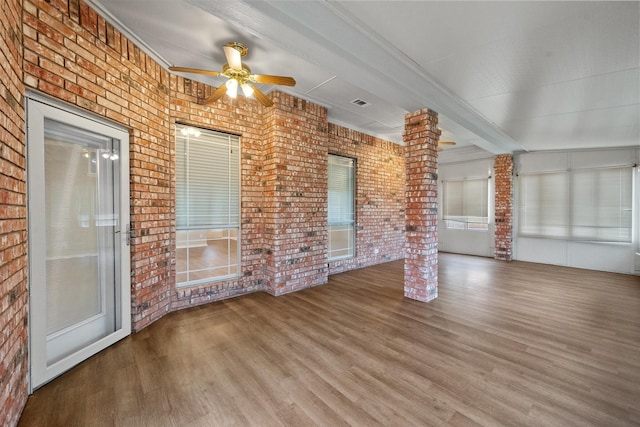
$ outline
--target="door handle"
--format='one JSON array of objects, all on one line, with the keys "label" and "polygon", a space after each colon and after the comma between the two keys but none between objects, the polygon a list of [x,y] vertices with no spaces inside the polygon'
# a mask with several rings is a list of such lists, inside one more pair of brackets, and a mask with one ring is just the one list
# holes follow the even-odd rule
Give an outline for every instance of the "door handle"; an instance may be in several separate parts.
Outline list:
[{"label": "door handle", "polygon": [[[126,238],[126,242],[127,246],[130,246],[131,236],[130,224],[127,224],[126,227],[125,234]],[[119,234],[120,232],[120,230],[116,230],[115,232],[114,230],[114,234]]]}]

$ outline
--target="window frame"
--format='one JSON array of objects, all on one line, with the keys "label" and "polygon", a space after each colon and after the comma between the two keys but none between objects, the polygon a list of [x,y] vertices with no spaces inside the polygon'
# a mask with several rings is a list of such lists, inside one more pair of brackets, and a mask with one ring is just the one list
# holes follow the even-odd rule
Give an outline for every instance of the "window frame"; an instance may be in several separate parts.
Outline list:
[{"label": "window frame", "polygon": [[[356,205],[357,177],[357,159],[337,154],[329,153],[327,159],[328,164],[327,175],[327,230],[328,234],[327,251],[328,262],[333,262],[348,259],[354,259],[357,255],[357,246],[356,241],[357,235],[356,231],[357,217]],[[350,202],[352,219],[347,221],[335,221],[332,225],[330,207],[331,192],[330,188],[331,184],[331,178],[329,174],[332,157],[344,161],[348,161],[352,162],[350,182],[351,190],[351,198]],[[341,248],[341,250],[349,250],[348,254],[332,257],[331,253],[339,249],[332,250],[331,244],[332,240],[332,227],[346,227],[350,227],[348,242],[350,243],[348,247]]]},{"label": "window frame", "polygon": [[[633,219],[636,208],[634,202],[634,165],[617,165],[615,166],[595,167],[550,171],[532,172],[516,175],[518,182],[516,187],[518,192],[517,213],[518,220],[517,235],[524,238],[539,238],[561,240],[576,242],[606,244],[633,244]],[[629,197],[628,202],[630,213],[629,226],[624,228],[629,228],[628,240],[600,238],[592,236],[578,236],[578,229],[593,228],[600,230],[605,227],[592,223],[582,223],[579,216],[576,212],[577,187],[577,174],[592,173],[596,175],[606,170],[615,170],[622,172],[629,168]],[[563,199],[564,225],[564,233],[560,235],[553,235],[542,232],[523,232],[524,223],[523,216],[523,178],[533,176],[537,177],[550,174],[560,175],[564,178],[565,186]],[[601,194],[608,194],[597,189],[593,207],[602,208]],[[619,210],[623,210],[622,194],[620,196]],[[622,231],[624,227],[617,227]],[[622,191],[622,185],[618,189]],[[598,215],[597,220],[602,219]]]},{"label": "window frame", "polygon": [[[193,126],[188,124],[176,123],[175,129],[176,159],[175,179],[176,229],[176,288],[186,288],[211,283],[232,280],[241,277],[241,236],[242,232],[241,223],[242,204],[241,197],[242,190],[241,185],[241,136],[225,132]],[[228,138],[229,155],[226,159],[229,169],[226,182],[228,191],[235,187],[238,191],[234,198],[237,202],[237,206],[226,205],[225,209],[229,212],[227,224],[220,224],[212,219],[209,224],[187,225],[179,225],[179,198],[180,186],[178,181],[180,176],[178,159],[179,151],[179,138],[183,138],[184,144],[188,144],[191,138],[199,138],[208,133],[212,138],[219,137]],[[189,268],[191,249],[202,246],[191,242],[197,240],[209,241],[218,239],[227,240],[227,265],[210,268],[208,270],[212,270],[216,268],[227,268],[227,274],[189,280],[189,276],[194,272],[208,269],[196,270]],[[178,271],[178,250],[187,249],[186,267],[185,271]],[[238,175],[232,176],[231,172],[233,159],[231,155],[237,149],[235,169]],[[181,241],[178,237],[179,233],[186,233],[186,246],[180,248]],[[187,273],[187,280],[179,283],[178,278],[181,273]],[[181,134],[182,129],[193,130],[194,134]],[[231,240],[235,240],[236,244],[235,251],[231,250]],[[232,263],[230,259],[235,252],[236,263]],[[222,236],[213,238],[212,234],[222,233]],[[192,233],[199,233],[200,237],[191,237]],[[237,209],[237,215],[231,215],[231,211]],[[187,163],[187,174],[191,173]],[[208,154],[213,158],[216,153]],[[231,268],[235,268],[235,272],[230,272]],[[188,183],[189,178],[185,178]],[[215,200],[212,196],[211,201]]]},{"label": "window frame", "polygon": [[[480,177],[446,180],[442,180],[442,220],[447,230],[452,230],[478,232],[489,232],[492,215],[491,217],[491,176],[487,177]],[[477,182],[483,182],[485,185],[486,196],[484,199],[485,206],[481,207],[486,213],[486,217],[468,215],[464,215],[465,211],[465,183]],[[447,194],[450,190],[447,189],[449,183],[462,183],[461,206],[463,215],[447,215]],[[472,221],[471,218],[482,219],[478,221]],[[485,217],[487,221],[482,221]]]}]

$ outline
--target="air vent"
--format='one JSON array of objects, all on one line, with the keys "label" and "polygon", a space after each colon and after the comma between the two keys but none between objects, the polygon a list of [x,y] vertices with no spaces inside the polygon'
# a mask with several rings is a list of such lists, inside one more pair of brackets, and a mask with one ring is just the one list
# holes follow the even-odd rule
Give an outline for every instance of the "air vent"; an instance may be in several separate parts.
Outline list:
[{"label": "air vent", "polygon": [[368,102],[358,98],[353,100],[352,99],[351,103],[361,107],[365,107],[371,104],[368,103]]}]

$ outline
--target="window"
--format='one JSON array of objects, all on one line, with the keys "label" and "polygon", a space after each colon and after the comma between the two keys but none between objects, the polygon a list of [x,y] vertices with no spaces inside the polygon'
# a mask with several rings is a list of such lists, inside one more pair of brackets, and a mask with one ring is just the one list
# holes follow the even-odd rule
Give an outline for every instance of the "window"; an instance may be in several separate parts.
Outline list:
[{"label": "window", "polygon": [[176,125],[176,281],[178,286],[192,285],[215,280],[220,280],[239,276],[240,190],[239,137],[208,130]]},{"label": "window", "polygon": [[447,228],[452,229],[482,231],[487,231],[489,219],[488,209],[489,203],[489,179],[469,179],[471,180],[449,181],[443,181],[443,219]]},{"label": "window", "polygon": [[328,180],[328,193],[329,259],[331,261],[355,256],[355,160],[335,155],[329,155]]},{"label": "window", "polygon": [[567,172],[562,172],[539,174],[531,174],[519,176],[519,234],[525,236],[563,238],[574,240],[613,242],[631,242],[632,228],[632,180],[633,176],[631,167],[613,167],[615,168],[583,169]]},{"label": "window", "polygon": [[572,172],[571,237],[576,240],[585,240],[619,242],[631,242],[632,232],[632,167],[618,168],[579,170]]},{"label": "window", "polygon": [[567,200],[568,174],[564,172],[523,175],[518,176],[519,186],[519,231],[522,236],[541,236],[563,238],[567,236],[567,227],[568,209]]}]

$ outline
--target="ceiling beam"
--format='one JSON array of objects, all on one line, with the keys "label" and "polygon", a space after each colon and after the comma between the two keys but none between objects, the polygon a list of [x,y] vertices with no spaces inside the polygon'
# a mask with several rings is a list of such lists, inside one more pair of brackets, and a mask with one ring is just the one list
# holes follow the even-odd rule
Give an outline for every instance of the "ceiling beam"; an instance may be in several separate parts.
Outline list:
[{"label": "ceiling beam", "polygon": [[[438,112],[478,136],[477,145],[495,154],[510,153],[524,150],[521,146],[462,99],[439,83],[402,51],[401,47],[394,46],[357,18],[349,13],[336,2],[316,1],[295,2],[270,0],[258,2],[243,0],[232,2],[225,0],[186,0],[192,4],[259,38],[266,40],[332,73],[350,83],[383,98],[408,111],[413,111],[426,107]],[[408,40],[407,43],[422,43],[427,47],[438,40]]]}]

